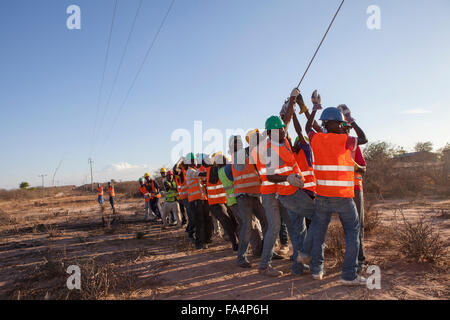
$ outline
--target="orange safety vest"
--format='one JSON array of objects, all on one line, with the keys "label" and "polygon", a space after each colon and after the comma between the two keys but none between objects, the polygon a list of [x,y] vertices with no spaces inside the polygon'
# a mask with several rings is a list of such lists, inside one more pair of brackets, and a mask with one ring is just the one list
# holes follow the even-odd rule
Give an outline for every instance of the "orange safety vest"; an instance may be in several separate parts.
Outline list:
[{"label": "orange safety vest", "polygon": [[[281,147],[275,146],[269,141],[267,148],[271,148],[271,150],[278,154],[279,159],[278,163],[278,167],[274,170],[274,174],[285,176],[288,176],[292,174],[296,174],[302,176],[303,182],[306,179],[303,177],[293,152],[287,139],[285,139],[285,143]],[[292,185],[286,181],[284,182],[277,183],[277,193],[281,195],[291,195],[295,193],[299,188]],[[275,156],[271,153],[271,157]]]},{"label": "orange safety vest", "polygon": [[261,182],[260,193],[263,194],[272,194],[276,193],[277,189],[277,184],[272,182],[268,181],[267,176],[266,166],[261,161],[260,156],[258,153],[258,148],[256,147],[255,146],[251,152],[251,154],[257,168],[258,172]]},{"label": "orange safety vest", "polygon": [[114,187],[110,186],[112,187],[108,187],[108,190],[109,194],[111,197],[115,197],[115,192]]},{"label": "orange safety vest", "polygon": [[315,193],[316,191],[316,180],[313,167],[309,166],[306,156],[303,150],[301,148],[297,154],[295,154],[295,155],[297,163],[301,171],[304,178],[305,178],[305,182],[303,188],[311,191]]},{"label": "orange safety vest", "polygon": [[98,196],[103,196],[104,192],[102,187],[99,187],[97,188],[98,192]]},{"label": "orange safety vest", "polygon": [[242,193],[256,194],[260,194],[261,185],[261,181],[255,168],[254,165],[249,162],[248,156],[245,160],[245,168],[241,171],[236,170],[234,164],[232,164],[232,172],[234,180],[234,191],[235,195]]},{"label": "orange safety vest", "polygon": [[[354,174],[354,189],[357,190],[363,190],[363,179],[362,174],[355,171]],[[355,151],[351,151],[351,155],[353,160],[355,160]]]},{"label": "orange safety vest", "polygon": [[188,197],[186,185],[186,177],[185,172],[186,171],[182,170],[183,177],[184,179],[182,184],[181,181],[180,177],[176,176],[175,179],[176,181],[179,198],[181,200],[183,200],[187,198]]},{"label": "orange safety vest", "polygon": [[345,134],[325,133],[316,133],[311,140],[311,146],[313,150],[315,162],[313,166],[316,179],[316,193],[321,196],[330,197],[335,197],[354,198],[354,163],[351,155],[351,151],[346,148],[346,143],[348,136]]},{"label": "orange safety vest", "polygon": [[[145,185],[142,186],[141,185],[139,189],[143,196],[144,195],[145,197],[145,194],[149,193]],[[144,198],[145,202],[149,202],[151,198],[152,197],[147,197],[149,198]]]},{"label": "orange safety vest", "polygon": [[194,179],[193,178],[187,186],[188,198],[188,202],[191,202],[197,200],[207,200],[207,198],[204,186],[202,180],[204,179],[201,177],[197,177],[199,178]]},{"label": "orange safety vest", "polygon": [[[161,195],[157,190],[154,183],[154,180],[151,180],[151,190],[153,194],[152,195],[151,199],[158,198],[162,197],[161,196]],[[155,193],[157,194],[154,194]]]},{"label": "orange safety vest", "polygon": [[207,172],[207,188],[206,186],[207,192],[208,202],[210,205],[219,204],[226,204],[227,202],[226,192],[223,185],[219,178],[217,183],[213,184],[209,182],[210,177],[210,173],[211,167],[207,167],[209,168],[206,168]]}]

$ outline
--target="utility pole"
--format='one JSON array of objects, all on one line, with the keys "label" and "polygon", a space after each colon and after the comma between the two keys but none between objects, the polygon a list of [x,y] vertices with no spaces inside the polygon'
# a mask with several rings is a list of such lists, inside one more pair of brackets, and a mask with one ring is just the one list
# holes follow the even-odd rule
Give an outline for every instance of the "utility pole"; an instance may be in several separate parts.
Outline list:
[{"label": "utility pole", "polygon": [[91,179],[91,190],[93,193],[93,174],[92,167],[93,161],[90,157],[88,161],[90,165]]},{"label": "utility pole", "polygon": [[42,178],[42,198],[44,198],[44,177],[48,175],[46,174],[42,174],[38,176]]}]

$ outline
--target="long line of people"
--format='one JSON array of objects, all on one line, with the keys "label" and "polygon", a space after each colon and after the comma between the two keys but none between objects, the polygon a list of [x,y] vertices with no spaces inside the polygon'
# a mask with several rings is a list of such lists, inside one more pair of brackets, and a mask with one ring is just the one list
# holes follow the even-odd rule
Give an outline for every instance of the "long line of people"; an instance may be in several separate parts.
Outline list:
[{"label": "long line of people", "polygon": [[[365,170],[365,163],[359,145],[367,143],[366,136],[356,123],[347,105],[322,109],[320,94],[314,91],[311,98],[313,108],[310,114],[299,91],[295,87],[281,109],[280,116],[270,116],[265,123],[265,131],[253,130],[246,134],[247,148],[240,135],[231,136],[229,142],[230,159],[220,152],[210,155],[189,153],[175,164],[172,171],[162,173],[165,195],[163,210],[160,202],[161,194],[158,184],[147,174],[139,179],[141,192],[145,200],[145,219],[161,219],[164,229],[169,218],[180,228],[185,223],[188,236],[198,250],[207,248],[213,236],[213,218],[218,220],[237,257],[237,265],[243,268],[252,268],[248,255],[249,246],[253,255],[261,258],[258,268],[260,275],[279,277],[283,272],[272,267],[272,259],[285,258],[289,251],[289,238],[292,245],[292,273],[298,276],[310,271],[314,279],[322,280],[324,272],[324,257],[325,237],[332,214],[337,213],[344,228],[346,245],[341,277],[342,283],[348,285],[366,285],[366,279],[358,274],[365,263],[363,244],[364,202],[362,187],[362,175]],[[305,136],[295,111],[297,105],[306,118]],[[293,144],[287,130],[292,120],[297,136]],[[323,109],[320,118],[322,126],[315,120],[316,112]],[[357,137],[349,136],[351,129],[355,130]]]}]

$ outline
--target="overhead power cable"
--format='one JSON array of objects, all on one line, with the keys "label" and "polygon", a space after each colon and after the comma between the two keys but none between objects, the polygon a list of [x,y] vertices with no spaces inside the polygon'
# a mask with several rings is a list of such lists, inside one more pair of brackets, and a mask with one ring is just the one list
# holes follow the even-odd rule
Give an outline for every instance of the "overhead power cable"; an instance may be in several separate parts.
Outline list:
[{"label": "overhead power cable", "polygon": [[327,29],[313,56],[308,65],[307,68],[304,73],[297,86],[297,88],[299,88],[305,76],[308,71],[318,52],[328,33],[331,27],[341,8],[344,3],[345,0],[342,0],[342,1],[336,12]]},{"label": "overhead power cable", "polygon": [[153,38],[140,65],[126,94],[126,95],[117,112],[111,127],[106,137],[106,140],[110,136],[113,129],[121,112],[124,107],[131,92],[146,62],[150,55],[158,37],[174,4],[176,0],[172,0]]},{"label": "overhead power cable", "polygon": [[112,35],[113,28],[116,14],[118,0],[115,0],[112,18],[107,45],[104,62],[102,75],[100,87],[97,102],[96,114],[94,124],[93,130],[90,150],[90,154],[92,153],[94,138],[96,130],[98,120],[98,116],[100,107],[102,93],[103,89],[106,70],[109,53],[110,46]]},{"label": "overhead power cable", "polygon": [[93,141],[93,145],[92,149],[96,148],[95,147],[96,138],[100,135],[103,126],[104,118],[105,118],[110,104],[111,98],[113,93],[120,73],[128,48],[132,35],[134,31],[137,19],[142,6],[143,0],[140,0],[137,9],[130,29],[128,35],[124,49],[122,53],[118,67],[113,82],[103,113],[102,117],[100,119],[100,123],[99,127],[97,131],[97,135],[94,136]]}]

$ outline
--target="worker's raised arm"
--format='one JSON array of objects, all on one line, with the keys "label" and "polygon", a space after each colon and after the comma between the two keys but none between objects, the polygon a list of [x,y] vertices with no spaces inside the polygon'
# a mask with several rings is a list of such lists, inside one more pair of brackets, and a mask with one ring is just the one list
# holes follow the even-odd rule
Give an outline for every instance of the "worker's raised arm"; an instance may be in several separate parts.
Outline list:
[{"label": "worker's raised arm", "polygon": [[174,166],[172,170],[174,172],[179,175],[183,172],[182,171],[181,167],[180,167],[184,160],[184,157],[181,157]]},{"label": "worker's raised arm", "polygon": [[355,119],[351,116],[351,112],[349,108],[344,104],[340,104],[337,108],[343,113],[345,121],[350,124],[355,131],[357,135],[357,144],[360,145],[366,144],[368,141],[365,134],[361,128],[356,124]]},{"label": "worker's raised arm", "polygon": [[[296,100],[296,101],[300,108],[300,110],[299,114],[305,114],[306,120],[308,120],[310,116],[310,114],[308,108],[305,103],[301,94],[299,94],[299,95]],[[318,121],[314,121],[312,124],[312,128],[317,132],[321,132],[322,131],[320,125],[316,122]]]},{"label": "worker's raised arm", "polygon": [[298,119],[295,113],[294,113],[293,117],[293,121],[296,132],[299,138],[300,143],[305,144],[306,144],[306,142],[303,136],[302,129]]},{"label": "worker's raised arm", "polygon": [[297,97],[300,93],[300,91],[296,88],[294,88],[291,92],[290,98],[289,99],[283,106],[281,111],[280,112],[280,116],[285,124],[286,126],[286,132],[287,130],[290,122],[294,113],[294,106],[296,102]]},{"label": "worker's raised arm", "polygon": [[315,123],[315,118],[314,120],[317,111],[323,109],[321,105],[321,98],[320,94],[317,93],[317,90],[315,90],[312,95],[311,100],[313,104],[313,107],[311,115],[308,118],[308,120],[306,124],[305,129],[308,135],[312,130],[313,126],[314,121]]}]

